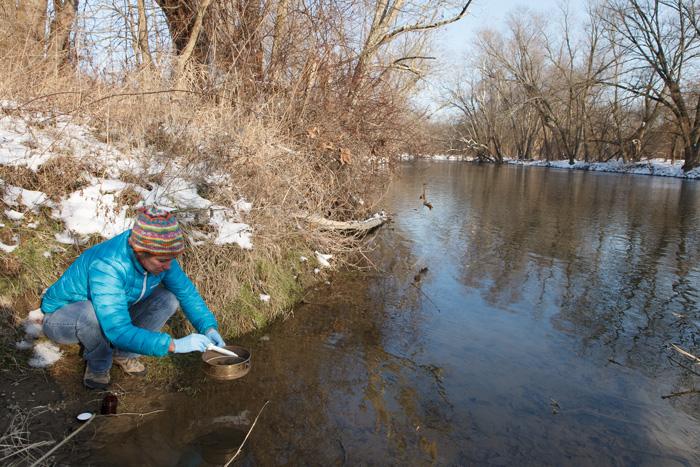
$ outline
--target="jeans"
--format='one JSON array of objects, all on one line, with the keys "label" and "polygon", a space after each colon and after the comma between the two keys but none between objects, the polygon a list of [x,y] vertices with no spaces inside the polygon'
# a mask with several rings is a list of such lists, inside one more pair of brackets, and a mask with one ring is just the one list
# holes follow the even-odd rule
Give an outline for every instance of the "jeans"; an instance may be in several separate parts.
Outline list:
[{"label": "jeans", "polygon": [[[120,358],[136,358],[137,354],[114,348],[104,335],[95,313],[92,303],[88,300],[69,304],[62,307],[54,312],[45,315],[43,323],[44,334],[53,341],[60,344],[70,344],[81,343],[84,348],[83,356],[86,361],[88,369],[94,373],[103,374],[110,371],[113,356]],[[158,286],[148,297],[133,305],[129,309],[132,323],[136,326],[158,332],[178,308],[179,302],[173,293],[162,286]]]}]

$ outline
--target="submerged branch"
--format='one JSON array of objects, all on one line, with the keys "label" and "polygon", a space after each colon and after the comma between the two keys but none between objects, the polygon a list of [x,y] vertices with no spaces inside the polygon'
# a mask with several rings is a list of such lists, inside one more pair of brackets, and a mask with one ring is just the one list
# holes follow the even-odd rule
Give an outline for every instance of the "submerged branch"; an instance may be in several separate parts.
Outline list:
[{"label": "submerged branch", "polygon": [[700,390],[695,389],[691,389],[689,390],[677,392],[674,392],[667,395],[661,396],[662,399],[667,399],[680,396],[697,393],[700,393]]},{"label": "submerged branch", "polygon": [[671,344],[671,347],[679,353],[684,356],[694,361],[696,365],[697,364],[700,364],[700,358],[684,350],[678,346],[674,344]]}]

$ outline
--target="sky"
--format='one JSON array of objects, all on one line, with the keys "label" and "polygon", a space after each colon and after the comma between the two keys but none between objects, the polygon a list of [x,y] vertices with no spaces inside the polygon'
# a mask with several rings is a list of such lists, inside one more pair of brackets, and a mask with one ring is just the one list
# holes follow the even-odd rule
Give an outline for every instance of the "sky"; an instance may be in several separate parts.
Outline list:
[{"label": "sky", "polygon": [[[433,56],[437,58],[436,65],[442,72],[428,78],[428,88],[421,93],[416,100],[419,105],[429,107],[441,115],[444,111],[439,111],[435,103],[438,89],[448,74],[456,69],[455,65],[461,66],[468,55],[477,33],[481,30],[486,28],[499,29],[505,29],[507,25],[507,18],[509,14],[519,9],[526,8],[538,13],[552,16],[553,21],[560,16],[560,5],[566,4],[566,0],[474,0],[467,12],[466,16],[459,21],[448,25],[438,32],[436,38],[436,46]],[[587,0],[568,0],[569,7],[574,17],[582,21],[584,16]]]}]

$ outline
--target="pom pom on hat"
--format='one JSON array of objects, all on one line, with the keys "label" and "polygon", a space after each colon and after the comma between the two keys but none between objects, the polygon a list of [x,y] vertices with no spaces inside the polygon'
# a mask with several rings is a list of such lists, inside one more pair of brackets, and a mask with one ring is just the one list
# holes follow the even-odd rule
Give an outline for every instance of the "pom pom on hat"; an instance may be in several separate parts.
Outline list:
[{"label": "pom pom on hat", "polygon": [[183,233],[175,216],[171,213],[154,206],[141,208],[131,232],[130,243],[135,252],[144,252],[156,255],[170,255],[175,256],[183,252],[185,246]]}]

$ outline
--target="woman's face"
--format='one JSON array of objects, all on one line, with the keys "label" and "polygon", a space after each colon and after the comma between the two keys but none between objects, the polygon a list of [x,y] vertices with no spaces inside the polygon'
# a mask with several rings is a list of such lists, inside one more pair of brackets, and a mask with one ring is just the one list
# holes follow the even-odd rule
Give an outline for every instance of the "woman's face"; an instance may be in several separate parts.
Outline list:
[{"label": "woman's face", "polygon": [[174,256],[158,255],[153,255],[146,253],[137,253],[137,257],[140,263],[146,271],[152,274],[157,275],[170,269]]}]

